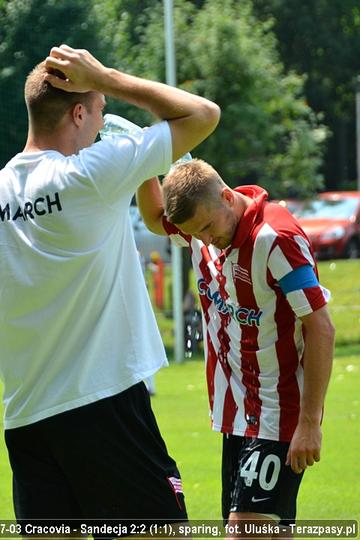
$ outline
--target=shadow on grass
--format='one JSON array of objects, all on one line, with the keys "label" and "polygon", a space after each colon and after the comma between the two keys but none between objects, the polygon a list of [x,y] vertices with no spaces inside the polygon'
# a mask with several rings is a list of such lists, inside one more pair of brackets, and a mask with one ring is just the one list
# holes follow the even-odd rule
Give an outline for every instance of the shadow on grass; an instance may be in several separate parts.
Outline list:
[{"label": "shadow on grass", "polygon": [[353,342],[348,342],[350,341],[344,342],[336,342],[335,349],[335,358],[338,357],[353,356],[357,356],[359,360],[360,358],[360,343],[354,340]]}]

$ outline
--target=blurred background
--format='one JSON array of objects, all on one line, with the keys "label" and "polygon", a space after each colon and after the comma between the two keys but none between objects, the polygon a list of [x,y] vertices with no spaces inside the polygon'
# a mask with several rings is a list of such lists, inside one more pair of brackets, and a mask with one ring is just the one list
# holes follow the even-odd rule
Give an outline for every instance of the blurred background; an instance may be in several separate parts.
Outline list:
[{"label": "blurred background", "polygon": [[[218,102],[222,109],[221,123],[214,134],[195,150],[195,154],[213,164],[230,184],[259,183],[268,188],[272,197],[304,198],[320,190],[356,190],[356,113],[355,109],[357,78],[360,74],[360,3],[356,0],[174,0],[174,18],[177,85]],[[23,97],[24,79],[35,64],[43,60],[52,46],[66,43],[74,47],[87,48],[104,63],[144,77],[165,81],[164,21],[162,0],[0,0],[0,87],[1,137],[0,166],[24,146],[27,122]],[[151,120],[141,112],[125,104],[109,103],[108,111],[118,113],[141,125],[149,124]]]},{"label": "blurred background", "polygon": [[[257,182],[268,189],[271,198],[282,201],[291,211],[294,204],[311,199],[320,191],[355,191],[359,189],[357,176],[356,99],[360,100],[360,4],[357,0],[173,0],[177,85],[218,102],[222,110],[221,122],[215,133],[194,151],[194,155],[210,162],[231,186]],[[0,0],[0,140],[0,167],[23,148],[26,139],[27,119],[23,96],[24,79],[34,65],[44,59],[52,46],[66,43],[74,47],[87,48],[104,63],[144,77],[165,81],[164,8],[163,0]],[[349,233],[343,223],[323,223],[318,227],[306,227],[320,256],[358,257],[360,250],[359,206],[354,203],[340,216],[354,224]],[[139,249],[148,262],[152,251],[157,251],[167,261],[170,253],[165,239],[156,240],[146,232],[134,210],[131,215]],[[123,115],[143,127],[155,120],[127,104],[110,101],[106,111]],[[340,240],[341,247],[322,248],[317,238],[325,234],[325,242]],[[336,206],[334,202],[321,217],[327,220],[332,218]]]},{"label": "blurred background", "polygon": [[[275,203],[284,205],[297,216],[310,239],[319,260],[321,283],[333,291],[329,307],[337,329],[336,356],[324,422],[324,459],[304,480],[299,503],[299,519],[359,518],[360,483],[353,480],[360,471],[359,459],[360,309],[360,206],[356,124],[360,119],[360,0],[174,0],[174,20],[177,86],[210,98],[222,107],[222,119],[215,133],[193,152],[193,156],[208,160],[230,186],[257,183],[265,187]],[[105,64],[141,76],[166,82],[163,0],[0,0],[0,167],[24,147],[28,121],[22,94],[25,78],[34,65],[46,57],[51,47],[62,43],[89,50]],[[185,361],[157,374],[154,407],[171,450],[177,458],[183,475],[191,517],[220,517],[220,437],[212,433],[206,418],[208,407],[202,363],[202,336],[194,280],[186,250],[182,257]],[[168,356],[173,359],[174,337],[171,289],[175,286],[170,266],[171,252],[167,238],[154,236],[145,228],[137,208],[132,206],[130,216],[141,261]],[[12,518],[11,477],[4,443],[0,441],[0,518]],[[106,112],[119,114],[142,126],[148,125],[155,120],[129,105],[109,100]]]}]

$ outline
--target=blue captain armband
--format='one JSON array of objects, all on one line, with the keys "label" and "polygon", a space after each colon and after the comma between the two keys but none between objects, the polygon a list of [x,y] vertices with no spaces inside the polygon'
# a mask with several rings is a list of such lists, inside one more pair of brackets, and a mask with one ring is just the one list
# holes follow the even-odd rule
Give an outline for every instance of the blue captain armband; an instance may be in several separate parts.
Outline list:
[{"label": "blue captain armband", "polygon": [[305,265],[295,269],[287,274],[277,282],[285,295],[293,291],[319,286],[319,282],[311,265]]}]

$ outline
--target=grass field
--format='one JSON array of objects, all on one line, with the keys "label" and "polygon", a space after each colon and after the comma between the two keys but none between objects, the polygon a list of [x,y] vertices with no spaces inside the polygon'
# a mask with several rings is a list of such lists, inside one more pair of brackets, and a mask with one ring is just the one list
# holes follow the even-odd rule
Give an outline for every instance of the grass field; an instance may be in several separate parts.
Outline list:
[{"label": "grass field", "polygon": [[[320,266],[321,282],[333,292],[330,308],[337,330],[337,345],[333,372],[326,403],[323,431],[324,436],[321,462],[306,472],[298,500],[298,519],[360,519],[360,341],[360,261],[322,262]],[[207,398],[205,386],[203,361],[201,357],[181,364],[171,363],[169,367],[156,375],[157,394],[153,399],[153,406],[171,454],[176,458],[182,474],[189,514],[192,519],[220,519],[220,474],[221,436],[210,429]],[[1,438],[0,453],[0,519],[13,518],[11,499],[11,477],[5,448]],[[159,321],[167,346],[171,347],[172,339],[171,322],[159,315]]]}]

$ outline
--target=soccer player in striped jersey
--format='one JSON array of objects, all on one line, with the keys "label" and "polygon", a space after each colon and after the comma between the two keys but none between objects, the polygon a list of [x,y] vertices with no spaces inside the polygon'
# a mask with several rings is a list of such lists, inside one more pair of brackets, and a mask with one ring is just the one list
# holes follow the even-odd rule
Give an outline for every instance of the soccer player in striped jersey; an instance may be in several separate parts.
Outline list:
[{"label": "soccer player in striped jersey", "polygon": [[179,245],[190,247],[203,316],[207,382],[213,429],[223,433],[222,498],[224,520],[244,523],[256,518],[268,523],[287,524],[294,523],[298,490],[304,470],[320,459],[322,421],[324,401],[332,366],[334,331],[327,308],[330,293],[319,284],[316,263],[307,237],[289,211],[278,204],[267,202],[267,191],[255,185],[231,189],[208,163],[196,159],[173,168],[167,176],[162,187],[156,177],[140,186],[137,195],[139,207],[146,224],[153,232],[169,235]]}]

